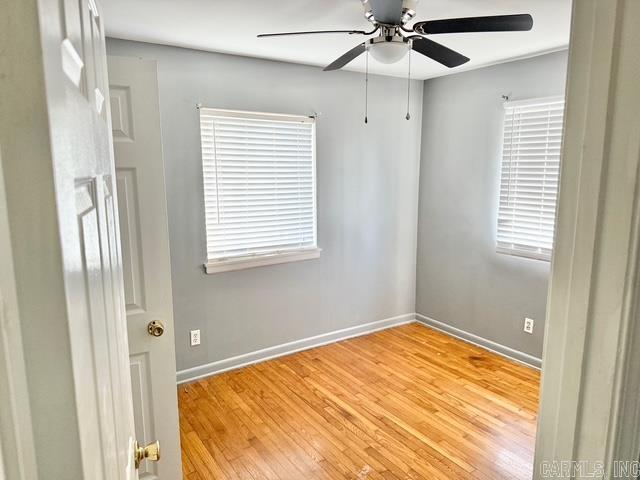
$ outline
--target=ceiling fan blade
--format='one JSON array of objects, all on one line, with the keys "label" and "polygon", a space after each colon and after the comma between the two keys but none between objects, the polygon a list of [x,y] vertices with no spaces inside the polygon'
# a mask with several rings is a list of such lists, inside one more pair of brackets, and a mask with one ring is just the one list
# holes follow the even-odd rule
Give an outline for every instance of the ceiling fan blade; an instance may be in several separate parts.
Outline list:
[{"label": "ceiling fan blade", "polygon": [[366,51],[366,44],[363,42],[347,52],[330,64],[323,69],[325,71],[330,71],[337,70],[343,67],[360,55]]},{"label": "ceiling fan blade", "polygon": [[461,65],[469,61],[469,58],[459,53],[429,39],[417,36],[412,36],[412,49],[450,68],[453,68]]},{"label": "ceiling fan blade", "polygon": [[436,34],[457,33],[480,32],[521,31],[528,31],[532,29],[533,23],[533,19],[531,15],[527,14],[516,14],[514,15],[507,15],[446,19],[417,22],[413,27],[415,32],[423,35]]},{"label": "ceiling fan blade", "polygon": [[288,32],[274,33],[258,34],[257,37],[260,38],[266,37],[287,36],[301,35],[320,34],[335,34],[340,33],[355,34],[359,34],[368,35],[374,32],[366,32],[362,30],[325,30],[323,31],[310,31]]},{"label": "ceiling fan blade", "polygon": [[403,0],[368,0],[371,5],[372,12],[376,22],[392,25],[399,25],[402,14],[402,8]]}]

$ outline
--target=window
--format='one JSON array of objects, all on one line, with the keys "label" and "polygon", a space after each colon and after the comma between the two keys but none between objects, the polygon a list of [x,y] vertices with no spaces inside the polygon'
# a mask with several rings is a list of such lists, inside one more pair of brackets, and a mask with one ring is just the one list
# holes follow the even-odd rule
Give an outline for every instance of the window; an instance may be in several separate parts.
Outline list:
[{"label": "window", "polygon": [[315,119],[308,117],[233,111],[200,108],[200,118],[207,242],[207,273],[213,273],[318,257],[320,252],[317,247],[315,165]]},{"label": "window", "polygon": [[553,244],[555,216],[559,176],[564,108],[564,97],[554,97],[505,103],[504,131],[497,232],[497,252],[550,261]]}]

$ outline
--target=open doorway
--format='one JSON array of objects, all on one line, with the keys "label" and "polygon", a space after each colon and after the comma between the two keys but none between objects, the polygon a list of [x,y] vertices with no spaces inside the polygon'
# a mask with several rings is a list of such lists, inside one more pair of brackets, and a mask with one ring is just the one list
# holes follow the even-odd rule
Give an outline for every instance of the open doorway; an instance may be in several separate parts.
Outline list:
[{"label": "open doorway", "polygon": [[[0,122],[2,162],[0,197],[1,300],[0,397],[0,477],[38,479],[38,471],[55,478],[310,478],[541,478],[588,475],[614,478],[637,467],[637,278],[637,194],[640,135],[637,85],[640,5],[635,2],[586,0],[574,5],[560,199],[545,341],[543,388],[534,467],[532,463],[538,380],[534,352],[497,342],[525,328],[539,334],[539,313],[483,332],[490,290],[477,286],[487,269],[479,255],[469,262],[467,253],[488,252],[502,270],[523,261],[511,250],[533,248],[519,243],[524,223],[505,224],[503,207],[515,210],[509,189],[524,189],[533,172],[506,175],[507,198],[466,218],[454,215],[456,201],[471,210],[487,169],[474,170],[459,152],[484,159],[502,155],[504,172],[505,137],[514,135],[514,116],[534,123],[541,105],[499,88],[498,108],[479,120],[454,103],[480,86],[479,69],[425,82],[344,71],[318,82],[319,69],[172,47],[110,40],[111,65],[107,66],[103,41],[105,12],[95,3],[21,2],[11,6],[3,36],[9,55],[2,56],[1,97],[8,113]],[[450,112],[462,132],[470,121],[492,138],[491,128],[500,123],[503,147],[488,141],[482,150],[472,135],[450,136],[441,127]],[[488,210],[495,212],[496,234],[482,249],[473,229]],[[354,90],[365,85],[365,124],[353,129],[363,112],[350,107]],[[553,154],[551,108],[546,104],[545,156]],[[515,162],[525,165],[539,149],[525,144]],[[302,245],[260,255],[275,234],[280,245]],[[287,235],[269,233],[273,222],[294,226]],[[374,17],[390,13],[374,1],[364,9]],[[552,183],[557,169],[547,157],[543,177]],[[438,229],[437,201],[452,221]],[[456,276],[453,252],[460,258],[467,276]],[[551,70],[533,85],[541,94]],[[110,135],[114,135],[117,165],[112,164]],[[240,249],[252,254],[241,260],[228,253]],[[502,190],[503,175],[495,176],[494,193]],[[232,229],[223,221],[231,212],[237,221]],[[502,282],[499,287],[507,294],[516,282]],[[452,324],[451,312],[471,325]],[[544,256],[543,245],[527,256]],[[448,288],[439,291],[434,272]],[[24,48],[29,61],[15,61]],[[128,322],[131,358],[125,345]],[[199,82],[185,87],[184,75]],[[535,208],[544,213],[547,196]],[[453,295],[461,287],[475,294]],[[162,438],[162,456],[153,441]]]},{"label": "open doorway", "polygon": [[[558,180],[568,51],[570,1],[531,10],[538,32],[484,33],[482,41],[546,42],[531,59],[520,50],[515,58],[487,60],[467,71],[442,70],[449,75],[409,82],[409,120],[393,112],[406,103],[407,79],[343,72],[322,74],[315,68],[112,38],[107,43],[113,66],[136,57],[157,63],[158,100],[162,130],[172,267],[175,329],[168,325],[164,339],[175,331],[184,474],[195,476],[289,475],[312,476],[359,475],[474,476],[526,478],[532,474],[545,311]],[[248,269],[234,258],[237,251],[270,241],[276,224],[286,224],[288,237],[300,242],[296,232],[310,230],[304,253],[316,257]],[[116,167],[122,152],[135,146],[138,134],[125,117],[138,89],[122,89],[141,61],[130,60],[112,81]],[[366,85],[369,91],[367,124],[362,123],[362,105],[345,102]],[[368,336],[250,367],[254,363],[363,334]],[[297,193],[274,211],[274,188],[289,195],[293,184]],[[221,228],[220,217],[241,212],[247,225],[234,218],[233,228]],[[413,57],[413,78],[420,78],[425,63]],[[282,171],[288,184],[276,184],[271,166]],[[388,140],[364,143],[343,134],[350,130],[363,138]],[[238,177],[261,185],[257,193],[237,182]],[[558,44],[540,33],[555,25]],[[145,344],[157,341],[136,325]],[[340,365],[361,363],[363,369],[340,369]],[[394,155],[397,138],[403,144],[401,156]],[[280,163],[259,161],[277,154]],[[314,440],[295,436],[301,428]],[[264,145],[266,135],[280,150]],[[282,160],[295,157],[295,170]],[[303,213],[293,222],[291,208]],[[122,209],[121,219],[136,217]],[[246,72],[259,72],[260,83]],[[247,228],[267,224],[266,231]],[[470,39],[457,48],[471,48]],[[255,213],[246,208],[260,202]]]}]

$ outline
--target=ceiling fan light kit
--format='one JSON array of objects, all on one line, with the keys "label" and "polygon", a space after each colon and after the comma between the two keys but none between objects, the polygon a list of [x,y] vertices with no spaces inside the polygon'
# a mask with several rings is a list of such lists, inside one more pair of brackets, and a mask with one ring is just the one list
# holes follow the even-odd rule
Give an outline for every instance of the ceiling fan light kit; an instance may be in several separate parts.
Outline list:
[{"label": "ceiling fan light kit", "polygon": [[408,38],[399,36],[383,37],[379,36],[368,41],[368,48],[372,57],[379,62],[385,64],[392,64],[398,62],[406,55],[410,48],[410,41]]},{"label": "ceiling fan light kit", "polygon": [[[460,33],[530,31],[533,26],[533,18],[528,14],[503,15],[418,21],[408,28],[407,24],[415,17],[419,0],[361,0],[364,8],[364,16],[374,27],[371,31],[357,30],[339,30],[307,31],[261,34],[257,37],[275,37],[297,35],[338,33],[363,36],[378,35],[357,45],[324,68],[325,71],[339,70],[365,52],[370,53],[375,60],[384,64],[393,64],[401,60],[412,50],[449,68],[454,68],[469,62],[469,58],[449,48],[426,37],[437,34]],[[410,89],[410,69],[409,71],[409,87]],[[407,113],[407,121],[411,116]]]}]

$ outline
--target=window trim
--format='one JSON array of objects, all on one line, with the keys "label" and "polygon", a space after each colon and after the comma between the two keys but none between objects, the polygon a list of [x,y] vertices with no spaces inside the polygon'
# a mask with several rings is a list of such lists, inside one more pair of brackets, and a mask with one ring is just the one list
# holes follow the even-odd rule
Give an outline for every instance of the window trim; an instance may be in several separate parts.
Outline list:
[{"label": "window trim", "polygon": [[[313,233],[314,245],[310,247],[297,248],[265,253],[257,253],[210,260],[206,252],[207,258],[204,267],[206,274],[213,274],[278,264],[315,259],[320,257],[322,249],[318,247],[317,204],[317,174],[316,151],[316,116],[260,112],[253,111],[231,110],[206,107],[198,105],[199,125],[200,121],[201,110],[206,110],[207,114],[234,118],[268,120],[304,123],[311,124],[312,152],[312,179],[313,193],[312,197]],[[205,226],[205,245],[208,245],[208,233]],[[205,214],[206,218],[206,204],[204,204]],[[200,131],[200,138],[202,141],[202,135]],[[203,161],[201,151],[201,163]]]},{"label": "window trim", "polygon": [[[502,135],[500,146],[500,162],[498,186],[498,206],[496,214],[495,241],[495,249],[496,253],[512,256],[543,261],[548,263],[552,260],[554,246],[553,243],[549,252],[535,251],[532,246],[530,251],[526,247],[510,246],[500,245],[498,238],[500,211],[500,193],[502,190],[502,178],[504,147],[504,140],[506,109],[509,108],[525,107],[540,104],[546,104],[564,101],[563,112],[562,132],[560,144],[560,163],[562,160],[562,151],[564,132],[564,121],[566,118],[566,100],[565,95],[554,95],[552,96],[540,97],[518,100],[509,100],[503,103],[503,112]],[[553,237],[555,240],[555,233],[557,217],[558,198],[559,192],[557,192],[555,210],[556,208],[556,214],[554,218],[553,233]]]},{"label": "window trim", "polygon": [[209,262],[205,263],[205,270],[207,274],[213,274],[264,266],[300,261],[319,258],[322,249],[316,247],[314,248],[300,249],[266,254],[241,256]]},{"label": "window trim", "polygon": [[552,253],[548,254],[540,252],[532,251],[527,251],[523,249],[516,248],[512,248],[501,246],[496,246],[496,253],[517,257],[530,259],[542,261],[549,263],[551,261],[551,257]]},{"label": "window trim", "polygon": [[199,105],[198,110],[205,110],[214,116],[216,115],[233,118],[264,120],[270,120],[288,122],[310,123],[315,125],[316,121],[315,116],[288,114],[251,111],[233,110],[216,108]]}]

